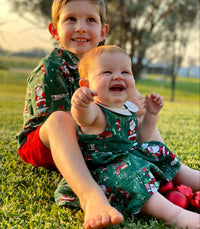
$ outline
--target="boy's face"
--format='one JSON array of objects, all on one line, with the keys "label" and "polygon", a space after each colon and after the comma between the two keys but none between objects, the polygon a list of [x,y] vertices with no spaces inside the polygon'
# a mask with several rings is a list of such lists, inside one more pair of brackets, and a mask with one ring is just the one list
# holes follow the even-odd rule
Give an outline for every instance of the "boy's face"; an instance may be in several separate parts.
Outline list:
[{"label": "boy's face", "polygon": [[98,46],[99,42],[103,41],[108,31],[108,25],[102,26],[100,17],[99,12],[98,6],[89,2],[89,1],[78,0],[76,1],[71,1],[67,3],[64,7],[61,12],[59,21],[55,29],[53,37],[66,49],[70,51],[80,58],[82,57],[82,55],[91,49]]},{"label": "boy's face", "polygon": [[88,71],[89,89],[97,91],[97,96],[93,97],[95,101],[103,105],[120,108],[122,108],[124,103],[134,97],[135,90],[135,81],[132,74],[131,61],[129,57],[122,53],[103,53],[98,57],[96,57],[93,61],[92,65],[89,67]]}]

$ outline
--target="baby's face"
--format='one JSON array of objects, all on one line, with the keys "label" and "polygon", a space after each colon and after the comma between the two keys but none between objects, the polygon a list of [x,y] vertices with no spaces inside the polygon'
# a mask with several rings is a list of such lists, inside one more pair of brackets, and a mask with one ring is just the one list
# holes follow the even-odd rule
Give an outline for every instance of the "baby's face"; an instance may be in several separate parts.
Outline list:
[{"label": "baby's face", "polygon": [[135,81],[133,76],[131,67],[132,65],[131,61],[129,57],[122,53],[103,53],[98,57],[96,57],[91,65],[88,70],[89,88],[93,90],[97,91],[97,96],[94,97],[95,101],[99,103],[104,105],[113,107],[122,108],[124,103],[134,97],[135,90]]}]

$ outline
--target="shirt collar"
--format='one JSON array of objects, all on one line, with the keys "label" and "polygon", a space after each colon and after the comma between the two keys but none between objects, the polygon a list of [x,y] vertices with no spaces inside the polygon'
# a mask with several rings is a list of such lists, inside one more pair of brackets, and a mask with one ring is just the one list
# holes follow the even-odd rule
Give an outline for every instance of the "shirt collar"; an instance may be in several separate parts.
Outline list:
[{"label": "shirt collar", "polygon": [[64,59],[67,59],[67,64],[70,68],[71,65],[71,67],[73,66],[77,66],[78,62],[79,62],[79,58],[77,57],[71,52],[65,49],[61,46],[58,46],[58,48],[56,48],[57,53],[63,56]]},{"label": "shirt collar", "polygon": [[133,103],[129,101],[126,101],[124,105],[124,108],[120,109],[121,108],[108,107],[101,104],[98,104],[101,106],[115,113],[119,113],[118,114],[131,116],[133,112],[134,113],[137,112],[139,110],[137,106]]}]

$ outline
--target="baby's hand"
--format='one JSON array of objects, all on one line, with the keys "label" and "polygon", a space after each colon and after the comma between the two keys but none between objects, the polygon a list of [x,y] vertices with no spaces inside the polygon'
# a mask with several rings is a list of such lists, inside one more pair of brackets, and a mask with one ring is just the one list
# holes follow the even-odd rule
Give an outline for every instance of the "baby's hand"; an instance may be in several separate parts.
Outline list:
[{"label": "baby's hand", "polygon": [[150,97],[147,95],[146,94],[145,101],[145,107],[147,111],[148,112],[154,114],[158,114],[159,112],[162,108],[164,104],[163,103],[163,97],[158,94],[154,92],[150,95]]},{"label": "baby's hand", "polygon": [[136,105],[138,107],[139,111],[137,112],[137,116],[139,117],[143,115],[146,111],[145,106],[145,97],[142,95],[138,95],[140,96],[137,96],[130,100],[130,101]]},{"label": "baby's hand", "polygon": [[89,89],[90,88],[85,87],[81,87],[77,89],[74,93],[71,100],[71,105],[77,108],[78,109],[83,109],[88,107],[91,101],[92,103],[93,101],[93,97],[97,95],[97,92]]}]

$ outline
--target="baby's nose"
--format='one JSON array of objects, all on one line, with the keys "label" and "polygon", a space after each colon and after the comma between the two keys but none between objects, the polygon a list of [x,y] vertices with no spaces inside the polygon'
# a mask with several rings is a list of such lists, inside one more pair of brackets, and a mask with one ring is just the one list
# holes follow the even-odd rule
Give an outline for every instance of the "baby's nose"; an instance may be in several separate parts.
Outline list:
[{"label": "baby's nose", "polygon": [[123,79],[123,75],[120,73],[116,73],[113,77],[114,80],[122,80]]}]

